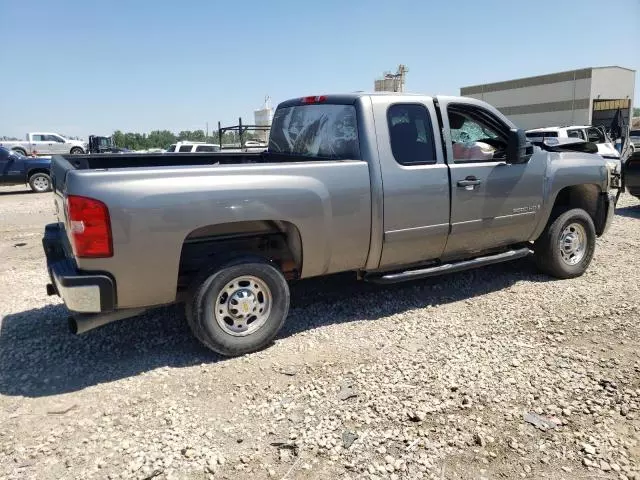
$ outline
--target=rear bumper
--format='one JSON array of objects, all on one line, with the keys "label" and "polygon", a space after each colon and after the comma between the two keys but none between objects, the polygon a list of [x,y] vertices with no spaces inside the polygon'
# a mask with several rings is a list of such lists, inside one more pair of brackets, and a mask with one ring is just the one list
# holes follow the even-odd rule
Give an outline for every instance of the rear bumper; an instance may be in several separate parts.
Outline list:
[{"label": "rear bumper", "polygon": [[46,257],[48,270],[51,280],[51,284],[47,285],[47,294],[56,294],[62,298],[68,309],[74,312],[89,313],[109,312],[116,308],[115,285],[113,280],[110,276],[103,274],[86,273],[78,270],[73,259],[67,257],[63,246],[64,232],[62,224],[47,224],[42,242]]}]

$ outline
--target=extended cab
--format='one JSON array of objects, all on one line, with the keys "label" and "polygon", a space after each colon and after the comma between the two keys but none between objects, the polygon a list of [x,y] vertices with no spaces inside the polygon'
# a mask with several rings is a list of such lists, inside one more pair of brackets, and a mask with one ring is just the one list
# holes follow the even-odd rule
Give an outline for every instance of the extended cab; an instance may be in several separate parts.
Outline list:
[{"label": "extended cab", "polygon": [[68,139],[56,133],[44,132],[34,132],[26,134],[26,141],[0,141],[0,146],[17,152],[25,156],[29,155],[46,156],[57,154],[82,154],[87,153],[87,144],[81,141]]},{"label": "extended cab", "polygon": [[3,147],[0,147],[0,185],[13,185],[28,184],[34,192],[41,193],[51,190],[50,170],[51,158],[34,158],[26,157],[14,151],[10,151]]},{"label": "extended cab", "polygon": [[59,223],[47,226],[43,241],[52,282],[47,292],[60,295],[72,312],[72,329],[78,333],[159,305],[185,302],[187,320],[196,337],[211,349],[228,356],[258,350],[271,342],[287,317],[289,305],[289,281],[351,270],[364,280],[385,284],[422,278],[534,255],[540,270],[560,279],[582,276],[593,258],[597,237],[605,233],[612,219],[619,178],[612,167],[599,155],[546,146],[534,147],[502,113],[484,102],[470,98],[361,93],[298,98],[279,104],[273,119],[268,150],[262,153],[225,153],[191,154],[187,161],[180,154],[53,157],[53,183]]}]

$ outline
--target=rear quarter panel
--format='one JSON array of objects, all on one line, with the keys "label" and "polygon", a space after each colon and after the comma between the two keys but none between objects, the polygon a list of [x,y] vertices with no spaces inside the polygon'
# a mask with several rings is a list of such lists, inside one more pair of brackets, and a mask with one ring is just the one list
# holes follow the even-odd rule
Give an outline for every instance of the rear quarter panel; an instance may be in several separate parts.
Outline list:
[{"label": "rear quarter panel", "polygon": [[368,164],[363,161],[326,161],[300,163],[220,166],[69,171],[66,180],[67,193],[91,197],[105,202],[109,208],[114,246],[114,257],[104,259],[78,259],[79,268],[90,271],[106,271],[116,279],[118,308],[165,304],[175,301],[180,257],[183,242],[190,232],[209,225],[255,220],[276,220],[290,222],[298,228],[301,236],[303,252],[302,278],[362,268],[366,261],[370,240],[371,206]]}]

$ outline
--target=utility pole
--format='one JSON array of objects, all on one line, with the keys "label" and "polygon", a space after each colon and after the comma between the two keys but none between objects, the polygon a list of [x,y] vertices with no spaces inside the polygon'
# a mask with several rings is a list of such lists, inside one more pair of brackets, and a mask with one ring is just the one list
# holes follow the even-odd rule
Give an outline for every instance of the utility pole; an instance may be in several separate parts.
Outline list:
[{"label": "utility pole", "polygon": [[206,122],[206,135],[205,140],[206,142],[209,137],[209,131],[208,122]]}]

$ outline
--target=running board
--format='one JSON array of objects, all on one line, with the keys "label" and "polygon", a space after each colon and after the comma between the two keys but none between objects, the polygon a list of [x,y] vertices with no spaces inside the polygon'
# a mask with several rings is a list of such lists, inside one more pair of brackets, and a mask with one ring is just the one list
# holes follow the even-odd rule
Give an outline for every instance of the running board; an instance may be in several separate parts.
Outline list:
[{"label": "running board", "polygon": [[390,284],[413,280],[416,280],[439,275],[458,272],[470,269],[508,261],[526,257],[534,252],[529,248],[525,247],[500,253],[457,262],[399,272],[394,272],[383,274],[376,274],[370,273],[365,275],[364,280],[372,283],[383,284]]}]

